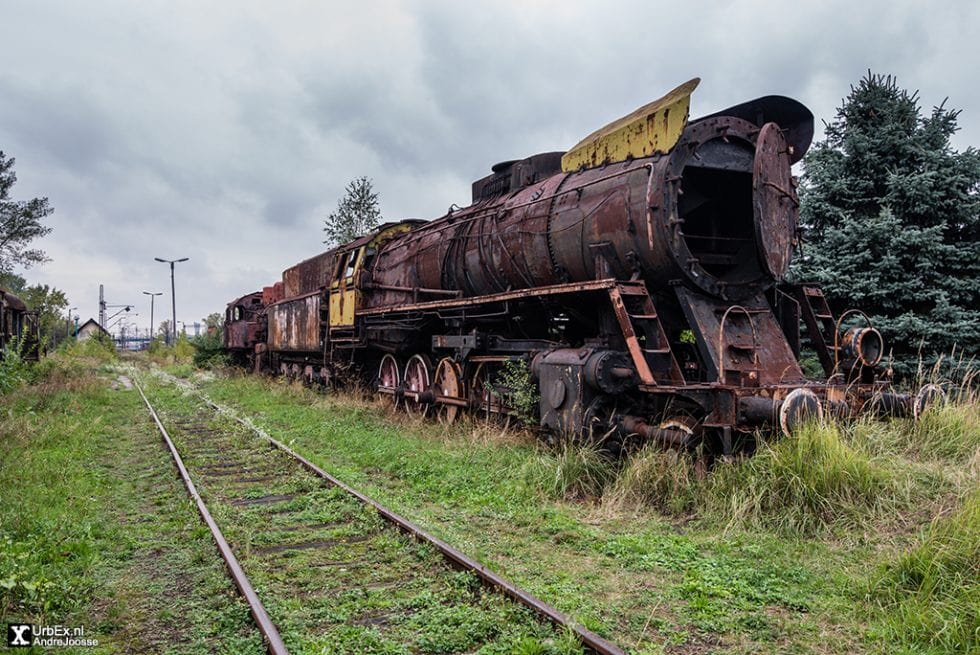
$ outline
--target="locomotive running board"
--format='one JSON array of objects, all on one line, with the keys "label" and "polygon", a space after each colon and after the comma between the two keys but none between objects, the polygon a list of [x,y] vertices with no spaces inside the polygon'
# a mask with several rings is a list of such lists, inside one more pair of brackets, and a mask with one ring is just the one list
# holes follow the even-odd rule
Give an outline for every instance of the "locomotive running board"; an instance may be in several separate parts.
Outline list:
[{"label": "locomotive running board", "polygon": [[675,292],[680,302],[681,308],[695,336],[702,359],[705,364],[710,381],[747,386],[769,385],[804,380],[804,375],[768,302],[762,293],[746,299],[735,305],[695,292],[682,286],[675,286]]},{"label": "locomotive running board", "polygon": [[606,279],[577,283],[570,283],[515,290],[492,294],[458,299],[429,301],[418,303],[359,310],[358,314],[362,316],[382,316],[404,312],[434,310],[482,305],[528,298],[584,292],[603,291],[615,287],[619,282],[615,279]]}]

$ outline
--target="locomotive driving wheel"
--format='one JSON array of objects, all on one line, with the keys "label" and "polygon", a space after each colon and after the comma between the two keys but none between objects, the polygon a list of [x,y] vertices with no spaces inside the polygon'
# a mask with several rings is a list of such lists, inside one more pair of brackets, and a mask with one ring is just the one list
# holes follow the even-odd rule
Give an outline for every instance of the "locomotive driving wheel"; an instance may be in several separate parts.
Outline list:
[{"label": "locomotive driving wheel", "polygon": [[396,393],[398,387],[401,381],[401,376],[398,364],[394,356],[390,354],[385,354],[382,359],[379,367],[377,389],[379,396],[386,398],[390,398],[393,405],[397,406],[398,400]]},{"label": "locomotive driving wheel", "polygon": [[[467,402],[460,365],[451,358],[445,357],[437,365],[433,380],[433,388],[437,397],[436,404],[436,414],[440,423],[451,424],[458,418],[461,406]],[[460,404],[454,404],[444,401],[456,401]]]},{"label": "locomotive driving wheel", "polygon": [[405,407],[409,414],[416,416],[425,417],[431,404],[418,401],[406,394],[420,394],[428,390],[431,382],[431,365],[426,355],[416,354],[411,357],[406,364],[403,377],[406,395],[405,400]]},{"label": "locomotive driving wheel", "polygon": [[480,419],[488,421],[494,418],[499,419],[505,426],[509,424],[510,415],[506,411],[501,393],[494,384],[494,379],[497,374],[500,365],[496,362],[479,362],[470,379],[470,388],[469,395],[471,408]]}]

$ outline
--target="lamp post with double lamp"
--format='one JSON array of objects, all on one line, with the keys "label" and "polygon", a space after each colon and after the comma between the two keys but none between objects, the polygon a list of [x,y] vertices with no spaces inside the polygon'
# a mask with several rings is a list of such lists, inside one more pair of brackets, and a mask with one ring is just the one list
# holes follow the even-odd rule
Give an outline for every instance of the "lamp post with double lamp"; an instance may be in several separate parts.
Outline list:
[{"label": "lamp post with double lamp", "polygon": [[174,275],[174,267],[176,263],[188,261],[187,257],[171,260],[155,257],[154,260],[162,263],[169,263],[171,275],[172,299],[172,340],[167,345],[175,345],[177,339],[176,324],[176,313]]},{"label": "lamp post with double lamp", "polygon": [[153,338],[154,312],[154,302],[155,296],[163,295],[163,292],[149,292],[145,290],[141,292],[146,295],[150,296],[151,300],[150,328],[148,334],[151,342]]}]

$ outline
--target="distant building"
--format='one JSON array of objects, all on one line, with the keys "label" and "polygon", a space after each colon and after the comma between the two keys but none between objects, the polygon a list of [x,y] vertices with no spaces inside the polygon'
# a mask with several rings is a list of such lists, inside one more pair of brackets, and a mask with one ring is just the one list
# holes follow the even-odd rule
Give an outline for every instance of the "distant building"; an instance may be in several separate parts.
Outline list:
[{"label": "distant building", "polygon": [[80,342],[100,333],[108,337],[109,333],[103,328],[93,319],[91,318],[79,327],[77,333],[77,338]]}]

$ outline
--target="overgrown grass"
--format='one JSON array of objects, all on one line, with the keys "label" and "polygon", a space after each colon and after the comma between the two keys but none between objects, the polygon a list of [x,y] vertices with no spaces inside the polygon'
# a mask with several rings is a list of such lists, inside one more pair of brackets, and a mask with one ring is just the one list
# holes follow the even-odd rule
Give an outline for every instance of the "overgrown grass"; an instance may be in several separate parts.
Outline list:
[{"label": "overgrown grass", "polygon": [[[893,653],[893,642],[916,644],[914,620],[900,617],[902,603],[884,602],[886,587],[876,586],[866,598],[876,567],[896,560],[934,516],[956,506],[980,481],[980,455],[970,439],[977,420],[976,405],[955,404],[931,409],[918,426],[907,419],[807,426],[799,435],[764,443],[755,457],[717,466],[705,478],[685,455],[648,447],[621,461],[608,459],[595,449],[559,441],[554,449],[535,444],[532,437],[480,421],[466,421],[450,428],[410,418],[378,401],[341,394],[319,396],[297,386],[273,385],[251,378],[214,379],[206,384],[213,399],[239,406],[270,431],[355,486],[360,487],[600,632],[638,652],[733,650],[737,652]],[[957,447],[949,452],[931,445],[949,433],[949,423],[963,425]],[[964,535],[980,541],[976,526],[967,526]],[[948,606],[950,615],[963,616],[963,604]]]},{"label": "overgrown grass", "polygon": [[528,462],[525,469],[527,482],[534,488],[542,490],[548,497],[583,500],[600,497],[617,477],[618,462],[595,445],[582,444],[568,438],[560,438],[552,449],[544,450]]},{"label": "overgrown grass", "polygon": [[919,542],[893,562],[881,567],[879,576],[872,584],[868,599],[880,608],[883,619],[883,632],[886,639],[910,648],[924,647],[939,652],[980,653],[980,489],[967,496],[960,508],[950,515],[936,517],[924,532]]},{"label": "overgrown grass", "polygon": [[944,458],[960,461],[966,461],[975,456],[980,449],[980,402],[974,397],[964,402],[952,400],[941,404],[926,411],[910,433],[909,449],[922,456]]},{"label": "overgrown grass", "polygon": [[899,489],[894,474],[879,462],[871,459],[858,444],[848,443],[837,424],[830,423],[809,423],[789,437],[765,443],[754,456],[731,465],[718,465],[703,486],[700,503],[707,514],[745,526],[764,526],[790,532],[811,533],[822,528],[839,525],[843,522],[860,523],[881,515],[882,511],[894,507]]},{"label": "overgrown grass", "polygon": [[649,506],[672,517],[694,512],[703,520],[712,520],[724,527],[764,527],[791,533],[811,534],[829,527],[866,522],[901,504],[905,489],[886,462],[873,458],[834,423],[811,423],[792,436],[763,443],[756,455],[729,463],[718,463],[709,475],[698,474],[694,459],[688,453],[661,450],[652,444],[620,461],[609,458],[593,446],[567,441],[533,459],[531,483],[550,496],[575,500],[592,499],[614,508]]},{"label": "overgrown grass", "polygon": [[689,455],[675,450],[665,451],[655,445],[648,445],[629,457],[623,464],[612,486],[603,498],[603,503],[619,510],[627,506],[638,507],[651,507],[670,515],[679,515],[691,511],[697,504],[701,486],[694,462]]},{"label": "overgrown grass", "polygon": [[0,408],[0,621],[83,626],[86,637],[99,639],[100,646],[87,652],[157,652],[161,653],[262,652],[261,637],[251,625],[245,606],[236,596],[211,541],[174,476],[173,469],[134,391],[106,377],[104,367],[115,355],[98,342],[83,342],[44,360],[34,369],[32,382],[4,396]]},{"label": "overgrown grass", "polygon": [[22,384],[29,378],[31,371],[31,363],[24,359],[23,352],[25,348],[25,342],[21,340],[12,340],[4,352],[0,354],[0,395],[7,393]]}]

